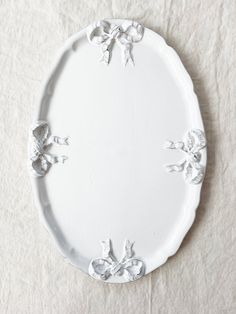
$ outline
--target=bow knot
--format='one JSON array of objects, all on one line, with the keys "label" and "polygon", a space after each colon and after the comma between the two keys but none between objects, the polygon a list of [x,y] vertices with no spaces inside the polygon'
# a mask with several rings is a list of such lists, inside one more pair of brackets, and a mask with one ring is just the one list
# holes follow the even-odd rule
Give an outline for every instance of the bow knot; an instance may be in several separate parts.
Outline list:
[{"label": "bow knot", "polygon": [[201,163],[202,154],[201,152],[206,146],[206,140],[204,132],[198,129],[194,129],[189,131],[186,136],[184,141],[173,143],[175,142],[169,141],[166,144],[166,148],[171,149],[179,150],[185,154],[185,158],[181,161],[179,163],[167,165],[166,167],[167,171],[172,172],[184,172],[185,180],[192,184],[197,184],[201,183],[204,177],[205,171],[205,167]]},{"label": "bow knot", "polygon": [[113,274],[113,276],[120,273],[120,272],[122,268],[122,264],[119,262],[115,262],[110,268],[110,272],[112,276]]},{"label": "bow knot", "polygon": [[117,25],[111,24],[106,21],[99,21],[88,30],[88,40],[92,43],[100,46],[102,53],[102,57],[101,61],[105,63],[105,64],[109,64],[111,58],[112,50],[113,46],[115,42],[120,46],[122,53],[122,58],[125,66],[129,62],[134,63],[132,53],[132,44],[138,42],[142,39],[144,30],[142,26],[136,22],[125,23],[121,25]]},{"label": "bow knot", "polygon": [[34,175],[38,177],[44,176],[51,166],[53,164],[59,162],[63,162],[68,158],[65,156],[55,156],[48,152],[49,148],[53,143],[61,145],[68,145],[68,138],[63,138],[56,136],[49,135],[50,131],[47,122],[43,121],[38,121],[32,131],[32,143],[30,161],[32,170]]},{"label": "bow knot", "polygon": [[111,242],[109,239],[101,243],[103,248],[102,257],[100,258],[94,259],[90,262],[89,269],[89,274],[97,279],[103,280],[107,280],[111,276],[124,276],[127,281],[132,281],[139,278],[144,274],[145,270],[144,263],[140,260],[136,258],[133,258],[134,253],[132,248],[134,244],[127,240],[126,239],[123,258],[119,262],[113,254],[111,246]]}]

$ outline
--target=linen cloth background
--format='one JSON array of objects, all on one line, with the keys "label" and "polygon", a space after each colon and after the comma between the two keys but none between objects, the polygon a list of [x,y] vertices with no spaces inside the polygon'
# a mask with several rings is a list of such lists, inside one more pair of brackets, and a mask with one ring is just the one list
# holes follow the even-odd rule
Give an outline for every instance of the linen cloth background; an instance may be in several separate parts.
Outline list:
[{"label": "linen cloth background", "polygon": [[[236,195],[235,191],[236,165],[236,0],[153,0],[149,1],[141,0],[129,1],[83,0],[0,0],[0,194],[0,313],[25,314],[30,313],[39,314],[110,313],[140,314],[153,313],[236,313],[236,262],[235,241]],[[26,165],[28,133],[41,85],[46,76],[57,51],[69,36],[96,20],[109,17],[134,19],[162,35],[170,45],[176,49],[193,80],[200,104],[208,141],[208,166],[200,204],[195,222],[175,256],[171,257],[165,265],[138,281],[123,285],[110,285],[93,280],[75,268],[66,263],[56,249],[54,243],[39,220],[38,213],[33,201],[30,182]]]}]

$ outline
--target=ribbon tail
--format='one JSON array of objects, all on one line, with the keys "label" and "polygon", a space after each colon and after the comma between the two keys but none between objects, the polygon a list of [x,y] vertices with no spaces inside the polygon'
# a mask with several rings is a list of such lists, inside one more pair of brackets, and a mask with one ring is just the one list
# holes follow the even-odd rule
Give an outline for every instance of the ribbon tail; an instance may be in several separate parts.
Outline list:
[{"label": "ribbon tail", "polygon": [[110,39],[107,40],[103,43],[101,47],[102,53],[102,57],[100,61],[106,64],[107,66],[109,63],[111,58],[113,43],[114,42]]},{"label": "ribbon tail", "polygon": [[183,161],[183,162],[175,164],[166,165],[166,170],[169,172],[182,172],[184,169],[186,162],[187,161]]},{"label": "ribbon tail", "polygon": [[54,143],[60,145],[69,145],[68,141],[68,137],[64,137],[64,138],[57,136],[52,136],[54,135],[50,136],[48,140],[47,145],[53,144]]},{"label": "ribbon tail", "polygon": [[103,64],[108,65],[110,61],[110,57],[111,59],[110,54],[111,54],[107,49],[106,51],[102,51],[102,56],[100,60],[100,62],[105,63]]},{"label": "ribbon tail", "polygon": [[131,258],[132,258],[133,254],[134,256],[133,245],[135,243],[133,243],[128,240],[125,241],[124,252],[124,256],[122,260],[122,262],[123,262]]},{"label": "ribbon tail", "polygon": [[129,63],[133,65],[134,67],[134,62],[132,54],[132,45],[130,44],[121,44],[122,54],[122,56],[123,62],[125,66]]},{"label": "ribbon tail", "polygon": [[60,163],[64,163],[64,162],[67,158],[67,157],[63,155],[61,156],[57,156],[49,154],[44,154],[44,156],[48,163],[49,162],[51,164]]},{"label": "ribbon tail", "polygon": [[176,143],[172,141],[166,141],[165,146],[166,149],[173,149],[180,150],[184,150],[184,143],[180,141],[181,142],[176,142]]}]

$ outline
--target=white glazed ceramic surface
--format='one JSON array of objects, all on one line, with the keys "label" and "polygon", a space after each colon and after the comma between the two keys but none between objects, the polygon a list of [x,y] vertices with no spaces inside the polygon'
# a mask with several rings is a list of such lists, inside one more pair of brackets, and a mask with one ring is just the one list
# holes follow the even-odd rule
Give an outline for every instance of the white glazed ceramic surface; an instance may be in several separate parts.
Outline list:
[{"label": "white glazed ceramic surface", "polygon": [[[95,278],[110,282],[125,282],[137,279],[158,267],[177,251],[186,233],[192,225],[199,200],[206,159],[203,125],[196,96],[194,92],[191,80],[175,51],[156,33],[135,23],[131,33],[128,28],[131,22],[122,20],[109,20],[109,24],[97,23],[70,38],[60,52],[56,62],[43,88],[31,137],[33,144],[30,162],[35,176],[32,180],[37,201],[46,225],[52,234],[62,254],[72,263]],[[93,34],[102,36],[103,43],[94,42]]]}]

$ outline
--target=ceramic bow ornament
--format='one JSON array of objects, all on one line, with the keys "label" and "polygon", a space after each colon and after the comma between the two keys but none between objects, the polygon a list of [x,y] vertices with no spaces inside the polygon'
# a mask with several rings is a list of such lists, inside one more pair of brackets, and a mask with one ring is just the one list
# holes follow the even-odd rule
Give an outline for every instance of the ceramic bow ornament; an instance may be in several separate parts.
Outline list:
[{"label": "ceramic bow ornament", "polygon": [[184,153],[184,159],[178,163],[172,164],[166,166],[167,171],[172,172],[184,172],[184,176],[186,181],[190,183],[195,184],[201,183],[204,177],[205,171],[205,167],[201,164],[201,160],[202,156],[201,152],[206,146],[206,140],[204,132],[198,129],[193,129],[187,133],[186,137],[185,137],[184,141],[177,142],[175,143],[171,141],[166,141],[166,148],[178,150]]},{"label": "ceramic bow ornament", "polygon": [[52,144],[64,145],[68,145],[68,138],[63,138],[56,136],[50,135],[49,127],[47,122],[43,121],[38,121],[32,130],[32,136],[31,134],[32,143],[30,161],[32,170],[34,175],[39,177],[44,176],[52,165],[59,162],[63,162],[68,158],[65,156],[59,156],[53,155],[49,153],[49,149]]},{"label": "ceramic bow ornament", "polygon": [[116,43],[120,46],[123,62],[125,66],[128,62],[134,64],[132,53],[133,44],[138,42],[143,38],[144,29],[141,25],[136,22],[125,23],[121,25],[110,24],[108,21],[103,20],[96,23],[89,29],[87,34],[88,36],[88,40],[92,43],[100,46],[102,54],[102,59],[100,60],[106,64],[110,63],[113,45]]},{"label": "ceramic bow ornament", "polygon": [[111,242],[109,239],[101,242],[103,250],[101,258],[93,259],[89,266],[89,274],[95,278],[106,281],[110,276],[124,276],[127,281],[132,281],[137,279],[143,276],[145,270],[144,263],[140,260],[134,257],[133,259],[134,253],[132,248],[134,244],[127,240],[125,242],[123,258],[119,262],[113,255],[111,246]]}]

